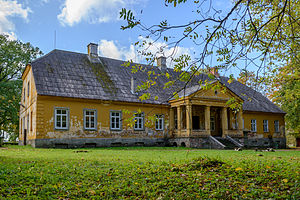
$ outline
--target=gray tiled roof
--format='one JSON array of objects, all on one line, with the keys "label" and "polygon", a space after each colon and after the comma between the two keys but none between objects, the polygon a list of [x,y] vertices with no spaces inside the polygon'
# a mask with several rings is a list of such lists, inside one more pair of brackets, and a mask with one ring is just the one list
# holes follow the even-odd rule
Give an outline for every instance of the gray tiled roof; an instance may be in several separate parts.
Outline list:
[{"label": "gray tiled roof", "polygon": [[[141,65],[144,70],[135,73],[131,73],[131,67],[126,67],[122,66],[124,61],[108,58],[100,57],[101,63],[91,63],[88,58],[88,54],[77,53],[59,50],[54,50],[46,55],[32,62],[31,64],[34,76],[37,92],[40,95],[45,95],[88,99],[133,102],[141,102],[138,98],[141,93],[135,94],[131,94],[131,77],[135,78],[138,85],[147,80],[148,77],[147,70],[154,70],[156,74],[160,73],[159,67]],[[227,83],[228,78],[221,76],[221,82],[244,100],[243,109],[250,111],[258,111],[278,113],[285,113],[261,94],[246,86],[236,81],[230,84]],[[171,88],[163,89],[164,83],[178,78],[179,73],[175,72],[171,69],[166,69],[170,76],[170,80],[164,76],[160,76],[155,80],[157,84],[153,86],[147,91],[151,94],[151,98],[142,103],[163,104],[168,104],[168,100],[172,98],[172,93],[178,91],[185,86],[185,82],[177,81]],[[201,74],[193,79],[185,88],[195,88],[199,81],[208,79],[207,75]],[[154,98],[157,95],[157,99]],[[250,96],[251,100],[248,99]]]}]

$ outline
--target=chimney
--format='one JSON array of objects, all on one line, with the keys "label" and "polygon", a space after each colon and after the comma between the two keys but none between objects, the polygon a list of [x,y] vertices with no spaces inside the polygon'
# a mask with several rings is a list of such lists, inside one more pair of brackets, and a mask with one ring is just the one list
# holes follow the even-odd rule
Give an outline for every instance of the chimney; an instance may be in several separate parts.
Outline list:
[{"label": "chimney", "polygon": [[99,62],[98,51],[98,44],[92,43],[91,43],[87,46],[88,48],[88,57],[91,62]]},{"label": "chimney", "polygon": [[218,68],[214,67],[209,70],[211,74],[218,78],[219,77],[220,77],[218,70]]},{"label": "chimney", "polygon": [[164,70],[167,69],[166,61],[166,57],[162,56],[161,56],[157,58],[157,66],[158,66],[160,70]]},{"label": "chimney", "polygon": [[131,77],[131,92],[132,94],[136,94],[136,79],[133,77]]}]

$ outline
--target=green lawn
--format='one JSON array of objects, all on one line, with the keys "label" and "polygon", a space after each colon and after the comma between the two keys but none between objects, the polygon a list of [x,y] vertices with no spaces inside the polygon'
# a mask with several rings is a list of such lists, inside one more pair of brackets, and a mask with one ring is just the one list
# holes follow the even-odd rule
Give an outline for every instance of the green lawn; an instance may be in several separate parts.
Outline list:
[{"label": "green lawn", "polygon": [[[231,150],[202,150],[183,148],[136,147],[128,148],[71,149],[36,149],[29,147],[5,146],[0,149],[0,199],[122,199],[257,199],[300,199],[300,151],[257,152],[250,150],[238,152]],[[88,152],[75,152],[80,150]]]}]

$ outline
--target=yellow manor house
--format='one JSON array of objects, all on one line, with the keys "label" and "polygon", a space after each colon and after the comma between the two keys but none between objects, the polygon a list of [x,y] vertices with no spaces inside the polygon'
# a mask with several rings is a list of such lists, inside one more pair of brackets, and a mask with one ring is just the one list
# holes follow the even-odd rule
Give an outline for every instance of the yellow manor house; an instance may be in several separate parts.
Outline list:
[{"label": "yellow manor house", "polygon": [[[165,57],[158,58],[156,66],[139,65],[141,69],[135,73],[131,72],[132,68],[123,66],[124,61],[97,56],[97,44],[89,43],[88,48],[88,54],[77,53],[59,50],[55,50],[27,65],[22,75],[23,85],[22,97],[20,109],[20,121],[19,144],[24,145],[29,144],[35,147],[77,148],[82,147],[129,146],[165,146],[165,145],[224,149],[238,147],[275,147],[284,148],[286,144],[284,122],[285,113],[260,93],[236,81],[229,84],[227,77],[220,77],[216,80],[211,80],[204,74],[197,75],[187,85],[178,79],[179,73],[167,67]],[[153,74],[168,73],[170,77],[160,76],[155,80],[156,84],[145,91],[137,90],[137,86],[148,79],[149,71]],[[242,103],[242,109],[238,112],[233,112],[226,102],[233,98]],[[206,89],[198,82],[208,80],[213,84],[222,84],[225,90],[217,89]],[[143,102],[138,99],[144,93],[151,93],[151,98]],[[176,80],[171,87],[164,89],[164,84],[171,80]],[[178,92],[179,98],[172,98],[173,92]]]}]

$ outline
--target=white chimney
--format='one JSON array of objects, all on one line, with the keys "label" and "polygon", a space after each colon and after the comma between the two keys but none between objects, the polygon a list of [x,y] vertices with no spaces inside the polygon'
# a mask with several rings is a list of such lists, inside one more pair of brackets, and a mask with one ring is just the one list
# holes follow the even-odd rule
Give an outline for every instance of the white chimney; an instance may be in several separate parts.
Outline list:
[{"label": "white chimney", "polygon": [[136,79],[133,77],[131,77],[131,92],[132,94],[136,94]]},{"label": "white chimney", "polygon": [[88,48],[88,56],[90,61],[93,62],[99,62],[98,51],[98,44],[92,43],[91,43],[87,46]]},{"label": "white chimney", "polygon": [[157,66],[161,69],[159,70],[163,70],[167,69],[166,61],[166,57],[162,56],[161,55],[158,59],[157,57]]}]

